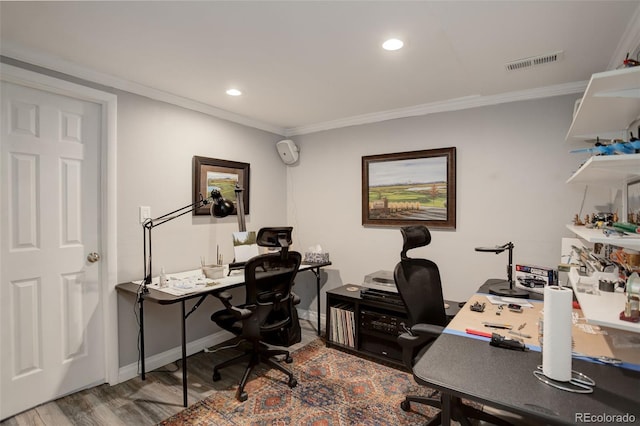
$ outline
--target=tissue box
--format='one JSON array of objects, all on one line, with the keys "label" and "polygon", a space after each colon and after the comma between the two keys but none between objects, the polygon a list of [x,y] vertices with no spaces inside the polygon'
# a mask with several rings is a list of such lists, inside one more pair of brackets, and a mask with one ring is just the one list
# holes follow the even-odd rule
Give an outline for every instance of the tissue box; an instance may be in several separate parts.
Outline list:
[{"label": "tissue box", "polygon": [[329,253],[328,253],[327,253],[305,252],[303,260],[306,263],[324,263],[329,262]]}]

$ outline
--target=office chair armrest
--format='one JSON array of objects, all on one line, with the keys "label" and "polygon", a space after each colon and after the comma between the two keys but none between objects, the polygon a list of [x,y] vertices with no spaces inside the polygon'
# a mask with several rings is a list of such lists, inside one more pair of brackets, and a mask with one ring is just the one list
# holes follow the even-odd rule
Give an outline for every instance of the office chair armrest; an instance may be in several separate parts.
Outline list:
[{"label": "office chair armrest", "polygon": [[444,332],[445,327],[437,325],[421,323],[418,323],[411,327],[411,333],[418,336],[422,337],[431,338],[436,338]]},{"label": "office chair armrest", "polygon": [[420,349],[430,344],[441,334],[445,327],[435,325],[418,323],[411,327],[408,332],[403,333],[398,336],[397,341],[402,349],[402,359],[404,364],[407,368],[411,369],[413,365],[413,360]]},{"label": "office chair armrest", "polygon": [[418,324],[425,327],[412,327],[409,332],[406,332],[399,335],[397,339],[398,344],[404,349],[402,350],[408,349],[412,351],[420,348],[431,341],[435,340],[441,333],[444,328],[439,326],[433,326],[426,324]]},{"label": "office chair armrest", "polygon": [[252,311],[250,309],[233,306],[231,303],[232,297],[231,293],[226,291],[218,293],[214,295],[221,300],[226,309],[232,313],[237,319],[242,320],[247,318],[252,315]]},{"label": "office chair armrest", "polygon": [[219,293],[213,293],[213,295],[219,299],[224,303],[229,303],[229,302],[232,298],[232,294],[226,291],[223,291]]}]

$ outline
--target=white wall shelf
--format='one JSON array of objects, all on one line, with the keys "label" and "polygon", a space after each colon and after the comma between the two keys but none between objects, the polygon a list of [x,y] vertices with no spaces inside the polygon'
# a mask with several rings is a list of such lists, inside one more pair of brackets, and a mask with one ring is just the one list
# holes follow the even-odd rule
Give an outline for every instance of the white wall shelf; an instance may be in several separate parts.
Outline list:
[{"label": "white wall shelf", "polygon": [[582,165],[567,181],[567,183],[580,183],[598,185],[619,188],[628,181],[640,178],[640,154],[625,154],[621,155],[613,155],[593,156]]},{"label": "white wall shelf", "polygon": [[603,233],[602,229],[591,229],[584,226],[567,225],[567,228],[579,237],[584,240],[591,243],[597,243],[608,244],[632,249],[636,250],[640,250],[640,234],[634,235],[628,235],[620,237],[612,236],[608,236]]},{"label": "white wall shelf", "polygon": [[[640,66],[604,72],[593,75],[576,110],[566,140],[601,138],[602,139],[621,138],[626,142],[629,138],[632,124],[640,118]],[[626,198],[626,184],[640,177],[640,154],[591,156],[566,182],[602,186],[623,190],[623,198]],[[619,313],[624,310],[626,298],[623,293],[611,293],[601,292],[597,295],[578,292],[578,284],[581,279],[576,268],[570,268],[569,279],[585,316],[590,323],[636,332],[640,332],[640,324],[619,320]],[[586,242],[608,244],[640,251],[640,235],[608,236],[600,229],[590,229],[583,226],[567,225],[568,229]],[[626,212],[626,200],[623,200],[622,210]]]},{"label": "white wall shelf", "polygon": [[[625,294],[621,292],[611,292],[613,293],[599,291],[599,294],[589,294],[579,291],[578,286],[580,278],[576,268],[571,268],[569,275],[569,280],[585,317],[589,323],[633,332],[640,333],[640,323],[636,323],[625,321],[619,319],[619,314],[624,310],[626,298]],[[595,287],[598,287],[596,283]]]},{"label": "white wall shelf", "polygon": [[574,117],[573,121],[565,139],[589,139],[598,136],[605,139],[617,132],[618,137],[624,134],[627,141],[629,135],[624,133],[634,121],[640,118],[640,67],[633,67],[593,74]]}]

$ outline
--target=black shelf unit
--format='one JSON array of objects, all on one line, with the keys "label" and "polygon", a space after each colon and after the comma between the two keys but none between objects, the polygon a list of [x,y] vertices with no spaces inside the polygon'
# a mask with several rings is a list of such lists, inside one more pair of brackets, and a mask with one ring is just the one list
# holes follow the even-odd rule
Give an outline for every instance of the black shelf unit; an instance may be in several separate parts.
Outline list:
[{"label": "black shelf unit", "polygon": [[[402,362],[401,349],[397,342],[398,332],[394,332],[394,322],[400,330],[400,322],[408,322],[407,314],[403,305],[374,300],[362,299],[360,290],[364,287],[348,284],[341,287],[327,291],[326,316],[326,345],[369,357],[373,359],[387,362],[399,366],[403,366]],[[332,323],[331,307],[346,307],[354,313],[354,342],[353,346],[342,344],[330,339]]]},{"label": "black shelf unit", "polygon": [[[402,361],[402,351],[397,341],[397,337],[402,331],[401,323],[408,324],[408,317],[404,305],[382,301],[361,298],[361,291],[364,287],[352,284],[348,284],[326,292],[326,329],[325,340],[327,347],[335,347],[359,355],[367,356],[372,359],[386,362],[404,368]],[[353,346],[339,343],[330,339],[332,323],[331,307],[344,307],[353,312],[354,338]],[[449,319],[453,318],[460,309],[458,302],[445,300],[447,305],[446,312]]]}]

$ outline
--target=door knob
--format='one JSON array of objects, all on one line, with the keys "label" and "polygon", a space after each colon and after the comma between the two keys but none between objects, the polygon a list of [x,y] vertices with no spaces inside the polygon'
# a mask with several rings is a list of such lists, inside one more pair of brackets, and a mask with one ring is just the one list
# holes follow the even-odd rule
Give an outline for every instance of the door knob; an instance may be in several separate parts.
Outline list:
[{"label": "door knob", "polygon": [[100,256],[98,253],[94,252],[90,253],[89,253],[87,257],[88,262],[93,263],[94,263],[100,260]]}]

